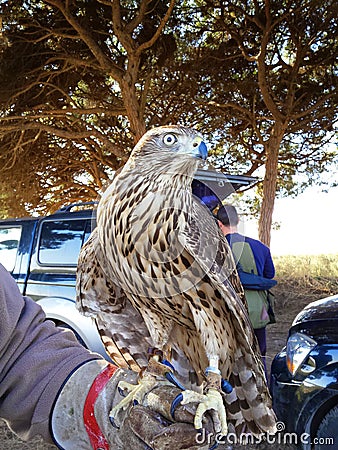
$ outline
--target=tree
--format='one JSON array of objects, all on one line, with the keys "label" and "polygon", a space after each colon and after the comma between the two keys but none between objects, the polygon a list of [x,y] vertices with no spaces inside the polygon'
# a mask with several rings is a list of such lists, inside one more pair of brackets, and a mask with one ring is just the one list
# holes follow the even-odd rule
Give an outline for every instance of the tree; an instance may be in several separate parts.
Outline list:
[{"label": "tree", "polygon": [[217,131],[218,139],[227,152],[233,152],[228,160],[237,162],[237,169],[241,165],[249,175],[261,166],[265,167],[259,223],[259,238],[269,245],[275,195],[278,190],[290,191],[295,190],[295,182],[291,178],[298,172],[306,172],[310,177],[305,184],[311,183],[315,174],[324,171],[336,154],[327,150],[325,144],[332,136],[337,118],[337,74],[336,70],[337,54],[337,4],[333,0],[325,1],[312,0],[266,1],[233,0],[229,1],[206,1],[190,27],[198,32],[189,34],[190,43],[199,42],[198,48],[192,45],[187,63],[191,68],[191,77],[199,87],[195,98],[200,98],[200,105],[208,109],[212,129]]},{"label": "tree", "polygon": [[158,60],[161,65],[175,49],[175,42],[170,34],[161,33],[169,20],[175,1],[161,2],[144,0],[140,2],[113,2],[80,0],[67,2],[60,0],[7,1],[3,6],[2,15],[6,40],[1,56],[0,89],[1,114],[0,119],[1,172],[5,183],[20,186],[21,198],[11,195],[13,214],[23,210],[29,211],[44,203],[43,210],[55,210],[61,201],[84,200],[96,195],[113,170],[117,169],[125,161],[134,142],[145,132],[148,90]]}]

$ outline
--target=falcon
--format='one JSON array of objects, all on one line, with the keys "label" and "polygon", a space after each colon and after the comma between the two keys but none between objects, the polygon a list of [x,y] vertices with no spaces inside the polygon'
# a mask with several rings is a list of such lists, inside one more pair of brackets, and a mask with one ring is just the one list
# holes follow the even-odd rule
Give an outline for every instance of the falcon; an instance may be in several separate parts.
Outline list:
[{"label": "falcon", "polygon": [[[97,226],[80,252],[77,277],[77,306],[81,312],[95,318],[101,337],[108,353],[118,366],[140,372],[140,380],[137,386],[121,382],[121,388],[129,393],[111,412],[113,418],[117,417],[119,410],[134,400],[141,400],[156,384],[177,378],[180,385],[187,387],[178,398],[183,403],[198,402],[194,425],[201,429],[204,412],[211,411],[218,431],[226,436],[230,422],[237,432],[246,428],[256,435],[262,432],[275,433],[276,425],[259,350],[248,317],[247,309],[231,252],[225,238],[210,212],[192,193],[191,184],[198,166],[207,156],[207,147],[199,133],[195,129],[179,126],[165,126],[151,129],[140,139],[122,170],[117,174],[99,202],[97,212]],[[223,379],[228,381],[226,393],[222,391]]]}]

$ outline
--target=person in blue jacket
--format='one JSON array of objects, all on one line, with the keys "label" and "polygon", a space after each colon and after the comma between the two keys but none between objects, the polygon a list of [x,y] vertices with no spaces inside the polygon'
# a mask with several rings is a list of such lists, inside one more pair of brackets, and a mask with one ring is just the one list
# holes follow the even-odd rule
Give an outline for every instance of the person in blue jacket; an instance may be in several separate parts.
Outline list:
[{"label": "person in blue jacket", "polygon": [[219,225],[225,236],[232,250],[240,279],[244,289],[249,311],[249,315],[260,349],[265,367],[266,343],[266,325],[270,322],[269,311],[269,307],[268,290],[276,284],[276,280],[272,280],[275,275],[275,269],[271,254],[270,249],[260,241],[243,235],[238,232],[239,217],[235,207],[231,205],[225,205],[220,207],[217,213],[217,217]]}]

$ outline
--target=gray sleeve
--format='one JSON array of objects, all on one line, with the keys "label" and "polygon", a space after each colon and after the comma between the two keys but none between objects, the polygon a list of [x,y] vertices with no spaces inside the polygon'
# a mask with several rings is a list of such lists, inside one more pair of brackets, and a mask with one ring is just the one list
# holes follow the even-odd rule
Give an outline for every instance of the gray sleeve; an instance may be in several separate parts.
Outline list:
[{"label": "gray sleeve", "polygon": [[76,368],[87,361],[101,357],[88,351],[78,343],[71,332],[58,329],[51,321],[45,320],[45,316],[40,306],[30,299],[21,295],[14,280],[0,263],[0,413],[0,417],[4,418],[12,429],[23,439],[29,439],[36,435],[41,435],[45,440],[52,442],[49,431],[49,417],[56,397],[60,389],[67,378]]}]

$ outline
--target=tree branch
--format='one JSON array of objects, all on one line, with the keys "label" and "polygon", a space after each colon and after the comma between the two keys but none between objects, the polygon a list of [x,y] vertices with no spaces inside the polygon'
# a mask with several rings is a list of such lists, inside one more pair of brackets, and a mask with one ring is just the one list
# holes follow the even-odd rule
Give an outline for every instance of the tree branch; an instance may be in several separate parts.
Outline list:
[{"label": "tree branch", "polygon": [[154,44],[158,39],[167,23],[171,15],[175,5],[176,1],[177,0],[171,0],[170,3],[169,7],[165,15],[161,21],[155,33],[152,38],[148,41],[139,46],[136,53],[139,55],[145,50],[149,48],[154,45]]},{"label": "tree branch", "polygon": [[[90,34],[88,30],[81,27],[79,23],[75,18],[63,4],[61,0],[44,0],[49,4],[59,9],[67,21],[73,28],[78,34],[81,40],[83,41],[99,63],[99,65],[110,73],[119,81],[123,75],[123,71],[112,63],[110,58],[105,54],[97,44]],[[113,4],[117,2],[114,0]]]}]

